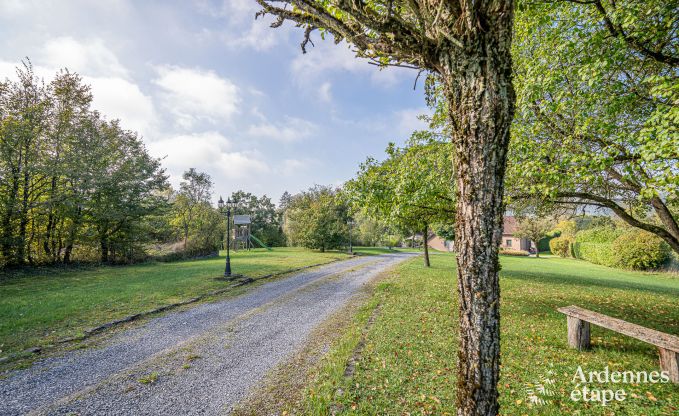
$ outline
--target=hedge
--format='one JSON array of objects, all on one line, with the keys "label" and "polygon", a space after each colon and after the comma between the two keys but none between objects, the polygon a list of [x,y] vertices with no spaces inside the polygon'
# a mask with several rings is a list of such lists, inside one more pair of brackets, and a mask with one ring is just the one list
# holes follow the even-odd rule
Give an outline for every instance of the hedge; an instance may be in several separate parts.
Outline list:
[{"label": "hedge", "polygon": [[531,254],[527,251],[523,250],[508,249],[504,249],[500,248],[499,254],[503,255],[514,256],[528,256]]},{"label": "hedge", "polygon": [[566,237],[557,237],[549,240],[549,247],[552,254],[562,257],[572,257],[572,249],[571,251],[572,244],[572,238]]},{"label": "hedge", "polygon": [[635,228],[626,230],[607,227],[598,227],[577,233],[573,247],[573,254],[576,258],[585,260],[593,263],[611,267],[619,267],[628,269],[645,270],[658,268],[669,259],[670,251],[666,243],[653,234]]},{"label": "hedge", "polygon": [[622,230],[606,227],[599,227],[581,231],[576,234],[575,242],[573,244],[573,253],[574,257],[594,263],[611,267],[615,267],[617,263],[617,259],[613,250],[612,243],[622,234]]},{"label": "hedge", "polygon": [[656,269],[663,265],[669,258],[670,252],[669,246],[659,237],[651,233],[644,231],[636,230],[633,232],[627,232],[616,239],[612,245],[613,250],[615,254],[617,266],[629,269],[640,270]]}]

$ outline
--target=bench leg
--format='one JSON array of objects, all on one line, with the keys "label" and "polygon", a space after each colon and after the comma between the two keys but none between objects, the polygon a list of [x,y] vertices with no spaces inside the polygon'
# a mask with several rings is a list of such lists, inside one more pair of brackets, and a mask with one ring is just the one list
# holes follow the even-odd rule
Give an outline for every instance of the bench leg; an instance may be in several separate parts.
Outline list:
[{"label": "bench leg", "polygon": [[577,318],[568,316],[567,318],[568,334],[568,341],[570,346],[579,350],[590,349],[590,323]]},{"label": "bench leg", "polygon": [[661,371],[665,371],[669,373],[670,381],[674,383],[679,383],[679,353],[667,349],[659,348],[660,364]]}]

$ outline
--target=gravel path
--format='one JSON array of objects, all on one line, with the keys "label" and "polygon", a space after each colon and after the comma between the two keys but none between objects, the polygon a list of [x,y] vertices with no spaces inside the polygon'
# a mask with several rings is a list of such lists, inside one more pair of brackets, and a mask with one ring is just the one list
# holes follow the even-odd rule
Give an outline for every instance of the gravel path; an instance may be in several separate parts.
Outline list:
[{"label": "gravel path", "polygon": [[38,414],[109,415],[208,415],[228,413],[266,373],[302,346],[311,330],[339,308],[369,280],[386,269],[412,256],[412,254],[400,253],[356,258],[331,264],[262,285],[240,296],[165,315],[136,328],[116,334],[100,348],[69,352],[65,355],[36,362],[31,368],[12,372],[0,382],[0,415]]}]

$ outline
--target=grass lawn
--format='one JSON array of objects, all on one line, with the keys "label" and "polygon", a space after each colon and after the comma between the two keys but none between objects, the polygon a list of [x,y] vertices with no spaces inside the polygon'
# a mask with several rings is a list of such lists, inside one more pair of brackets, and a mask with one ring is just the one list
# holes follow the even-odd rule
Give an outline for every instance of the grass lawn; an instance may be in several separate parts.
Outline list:
[{"label": "grass lawn", "polygon": [[[657,350],[650,345],[592,325],[592,351],[579,352],[568,347],[566,337],[566,318],[555,311],[557,307],[574,304],[679,336],[679,278],[667,274],[637,273],[603,267],[576,260],[549,258],[502,257],[501,285],[502,289],[502,371],[500,387],[501,413],[505,415],[679,415],[679,386],[670,384],[619,384],[593,383],[588,388],[626,390],[626,401],[610,403],[604,407],[599,404],[572,401],[569,396],[576,385],[572,381],[579,365],[586,371],[603,371],[607,365],[611,371],[659,371]],[[320,414],[336,413],[364,415],[455,414],[457,323],[457,300],[453,256],[440,253],[432,256],[432,268],[424,269],[419,258],[400,265],[392,276],[381,282],[372,298],[312,375],[302,403],[297,403],[291,413]],[[350,361],[356,362],[353,374],[348,378],[344,373]],[[365,343],[360,355],[354,352],[362,336]],[[531,390],[538,399],[540,403],[531,403]],[[372,314],[374,318],[372,325],[365,326]],[[546,388],[546,393],[540,393],[540,384]]]},{"label": "grass lawn", "polygon": [[[227,281],[214,279],[223,275],[225,257],[168,263],[150,263],[128,266],[107,266],[78,269],[47,269],[27,272],[13,277],[0,280],[0,357],[31,347],[50,344],[65,337],[78,335],[87,329],[116,319],[164,305],[174,303],[227,286]],[[276,248],[271,252],[261,249],[232,253],[232,272],[255,277],[346,257],[345,254],[334,252],[323,253],[293,248]]]}]

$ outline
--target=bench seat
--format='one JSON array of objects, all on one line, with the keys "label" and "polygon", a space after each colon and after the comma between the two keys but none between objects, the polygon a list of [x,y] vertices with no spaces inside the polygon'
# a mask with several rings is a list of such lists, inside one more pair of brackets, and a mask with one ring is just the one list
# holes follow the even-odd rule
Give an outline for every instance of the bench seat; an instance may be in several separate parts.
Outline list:
[{"label": "bench seat", "polygon": [[569,346],[581,350],[590,348],[590,323],[637,339],[656,346],[659,350],[661,370],[668,372],[671,380],[679,384],[679,337],[648,328],[576,306],[569,306],[556,309],[567,316]]}]

